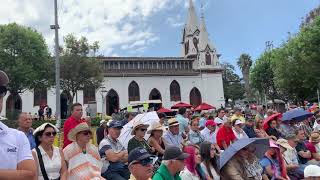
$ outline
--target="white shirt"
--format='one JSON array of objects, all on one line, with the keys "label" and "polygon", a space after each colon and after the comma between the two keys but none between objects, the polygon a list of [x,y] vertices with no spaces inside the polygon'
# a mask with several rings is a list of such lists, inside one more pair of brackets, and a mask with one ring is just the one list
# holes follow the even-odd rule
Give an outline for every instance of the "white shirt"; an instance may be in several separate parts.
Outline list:
[{"label": "white shirt", "polygon": [[33,159],[31,151],[29,142],[26,136],[23,132],[8,127],[0,121],[0,169],[15,170],[16,170],[17,166],[17,164],[24,160],[31,160]]},{"label": "white shirt", "polygon": [[216,131],[215,131],[211,133],[210,134],[210,130],[206,127],[201,131],[201,133],[204,137],[206,142],[207,141],[213,143],[211,144],[216,144]]},{"label": "white shirt", "polygon": [[[213,180],[220,180],[220,177],[216,171],[213,167],[213,166],[210,165],[210,170],[212,174],[213,178]],[[200,165],[205,174],[209,175],[206,167],[203,161]]]},{"label": "white shirt", "polygon": [[[56,179],[60,177],[61,163],[61,155],[58,147],[53,147],[53,155],[51,159],[48,155],[40,145],[39,148],[39,149],[41,153],[44,164],[45,169],[49,179]],[[39,166],[38,167],[38,180],[42,180],[44,179],[41,171],[39,162],[38,162]],[[34,149],[33,151],[37,154],[36,150]],[[38,161],[38,159],[36,160]]]},{"label": "white shirt", "polygon": [[180,176],[182,180],[200,180],[200,177],[191,173],[186,167],[185,167],[183,171],[180,172]]},{"label": "white shirt", "polygon": [[237,139],[248,138],[249,138],[247,135],[242,129],[240,131],[242,132],[238,132],[235,128],[232,128],[233,131]]}]

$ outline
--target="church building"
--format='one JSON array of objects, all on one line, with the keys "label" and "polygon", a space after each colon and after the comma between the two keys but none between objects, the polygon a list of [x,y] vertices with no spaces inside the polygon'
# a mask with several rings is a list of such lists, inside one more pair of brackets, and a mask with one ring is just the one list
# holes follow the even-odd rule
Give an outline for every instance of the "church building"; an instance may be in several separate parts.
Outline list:
[{"label": "church building", "polygon": [[[109,115],[113,113],[115,109],[121,109],[126,107],[134,101],[161,100],[163,107],[169,108],[174,104],[181,101],[196,106],[203,102],[213,105],[217,107],[224,106],[224,98],[222,76],[223,69],[219,62],[219,55],[215,47],[210,41],[203,12],[199,20],[194,6],[192,0],[189,0],[189,6],[187,16],[187,21],[182,32],[181,51],[181,55],[176,57],[99,57],[103,63],[104,77],[104,81],[101,88],[97,89],[86,89],[78,92],[74,100],[84,105],[84,111],[88,105],[93,103],[97,112]],[[52,108],[55,115],[55,88],[45,90],[39,90],[27,91],[21,94],[19,98],[14,98],[9,94],[5,97],[3,110],[1,115],[6,116],[6,112],[13,108],[18,109],[23,112],[37,113],[40,104],[46,104]],[[66,118],[68,103],[71,96],[69,92],[61,92],[61,118]]]}]

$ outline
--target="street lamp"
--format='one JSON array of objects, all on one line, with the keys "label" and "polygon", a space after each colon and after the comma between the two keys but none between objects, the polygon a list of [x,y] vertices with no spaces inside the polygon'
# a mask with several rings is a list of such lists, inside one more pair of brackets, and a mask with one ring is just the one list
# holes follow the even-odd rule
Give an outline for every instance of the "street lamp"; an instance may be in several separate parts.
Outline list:
[{"label": "street lamp", "polygon": [[102,103],[101,108],[101,115],[103,115],[104,102],[105,98],[106,95],[108,91],[107,92],[106,87],[102,86],[100,88],[100,92],[102,101],[101,105]]}]

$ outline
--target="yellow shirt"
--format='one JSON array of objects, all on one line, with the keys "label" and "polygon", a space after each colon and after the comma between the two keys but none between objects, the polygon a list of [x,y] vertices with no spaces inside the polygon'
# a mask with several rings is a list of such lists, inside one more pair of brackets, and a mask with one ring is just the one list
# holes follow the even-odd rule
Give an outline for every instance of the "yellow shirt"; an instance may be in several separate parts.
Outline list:
[{"label": "yellow shirt", "polygon": [[237,119],[241,120],[244,124],[245,122],[245,118],[241,115],[237,116],[235,113],[231,118],[231,120],[232,122]]}]

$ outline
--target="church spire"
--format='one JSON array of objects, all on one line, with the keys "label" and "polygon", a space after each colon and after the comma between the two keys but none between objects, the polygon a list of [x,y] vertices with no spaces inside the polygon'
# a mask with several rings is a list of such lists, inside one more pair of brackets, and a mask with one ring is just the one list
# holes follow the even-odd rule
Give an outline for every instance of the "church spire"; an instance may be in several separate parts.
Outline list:
[{"label": "church spire", "polygon": [[210,50],[214,50],[214,48],[212,44],[211,44],[209,39],[209,35],[207,31],[204,15],[203,8],[203,4],[201,4],[201,19],[200,26],[199,43],[199,49],[200,51],[204,51],[208,45],[209,49],[210,47]]},{"label": "church spire", "polygon": [[198,31],[199,24],[198,20],[198,16],[197,16],[195,8],[192,0],[189,0],[189,4],[187,20],[186,27],[186,32],[188,35],[193,34],[197,29]]}]

